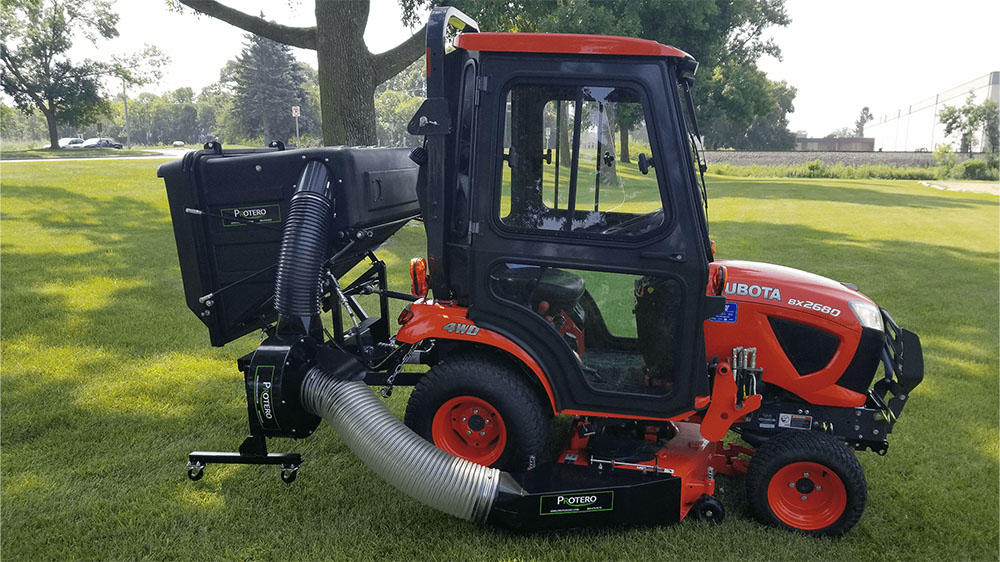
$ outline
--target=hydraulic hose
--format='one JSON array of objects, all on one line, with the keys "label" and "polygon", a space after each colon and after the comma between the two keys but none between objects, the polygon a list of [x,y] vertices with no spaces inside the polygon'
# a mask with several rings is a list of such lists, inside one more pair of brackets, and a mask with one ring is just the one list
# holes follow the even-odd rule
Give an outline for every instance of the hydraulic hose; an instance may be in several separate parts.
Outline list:
[{"label": "hydraulic hose", "polygon": [[328,247],[328,235],[332,212],[329,176],[326,166],[317,161],[310,161],[305,166],[300,177],[297,188],[291,199],[289,213],[285,223],[277,266],[274,303],[279,314],[278,334],[308,335],[321,336],[320,316],[321,312],[320,291],[322,268]]},{"label": "hydraulic hose", "polygon": [[485,522],[500,489],[520,488],[506,473],[458,458],[437,448],[406,427],[384,404],[363,381],[351,381],[331,375],[319,367],[313,367],[306,375],[301,388],[301,403],[306,410],[325,419],[361,461],[387,482],[420,503],[457,517],[479,523]]}]

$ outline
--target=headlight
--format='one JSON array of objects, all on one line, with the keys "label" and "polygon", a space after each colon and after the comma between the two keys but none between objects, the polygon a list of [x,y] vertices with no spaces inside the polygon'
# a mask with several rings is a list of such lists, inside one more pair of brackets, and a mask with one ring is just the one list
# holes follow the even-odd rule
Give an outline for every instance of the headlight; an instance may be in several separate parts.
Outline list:
[{"label": "headlight", "polygon": [[864,327],[884,331],[882,315],[878,307],[871,303],[863,301],[850,301],[849,305],[860,323]]}]

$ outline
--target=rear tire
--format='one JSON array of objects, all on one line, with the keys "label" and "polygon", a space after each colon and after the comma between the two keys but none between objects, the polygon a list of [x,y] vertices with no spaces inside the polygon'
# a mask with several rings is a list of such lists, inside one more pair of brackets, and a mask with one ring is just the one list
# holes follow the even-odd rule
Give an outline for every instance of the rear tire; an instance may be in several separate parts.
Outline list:
[{"label": "rear tire", "polygon": [[513,364],[495,357],[476,355],[460,355],[446,359],[433,367],[419,380],[410,397],[404,419],[407,426],[442,450],[470,461],[508,471],[520,471],[533,467],[544,450],[551,413],[540,392]]},{"label": "rear tire", "polygon": [[750,462],[745,482],[747,498],[757,518],[763,523],[816,536],[840,536],[852,528],[860,518],[867,503],[867,485],[862,468],[853,451],[842,442],[826,434],[810,431],[792,431],[776,435],[759,447]]}]

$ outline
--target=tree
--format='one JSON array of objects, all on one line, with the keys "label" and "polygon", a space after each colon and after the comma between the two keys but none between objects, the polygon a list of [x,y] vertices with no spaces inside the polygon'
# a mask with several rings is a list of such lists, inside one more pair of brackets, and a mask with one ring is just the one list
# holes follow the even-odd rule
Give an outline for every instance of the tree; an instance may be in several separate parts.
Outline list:
[{"label": "tree", "polygon": [[[289,46],[252,34],[247,34],[245,47],[236,60],[232,73],[233,95],[233,112],[244,138],[262,137],[265,142],[276,138],[285,142],[294,135],[295,124],[290,107],[307,105],[307,93],[303,86],[307,79],[303,68],[295,61]],[[309,119],[308,112],[302,119]]]},{"label": "tree", "polygon": [[213,0],[167,0],[173,4],[179,3],[257,35],[287,45],[317,51],[320,107],[324,143],[328,145],[346,144],[359,145],[372,145],[376,140],[374,95],[376,87],[398,73],[423,54],[425,36],[421,30],[396,47],[384,53],[373,54],[368,50],[363,37],[370,9],[370,0],[343,1],[339,0],[315,0],[316,26],[303,28],[287,26],[242,12]]},{"label": "tree", "polygon": [[858,118],[855,123],[854,136],[859,138],[864,137],[864,129],[866,124],[874,119],[874,117],[870,111],[868,106],[865,106],[861,111]]},{"label": "tree", "polygon": [[[706,127],[706,137],[720,130],[735,131],[737,123],[747,127],[756,120],[765,120],[778,105],[776,98],[767,99],[777,90],[756,67],[756,61],[764,54],[779,56],[781,52],[773,41],[765,38],[763,33],[768,27],[788,25],[789,20],[782,0],[571,0],[551,2],[532,0],[457,0],[452,3],[475,19],[484,30],[499,31],[586,33],[639,37],[677,46],[696,58],[700,65],[698,76],[708,76],[709,85],[696,88],[694,92],[700,115],[717,124],[718,128]],[[432,0],[400,0],[405,23],[413,23],[436,2]],[[748,99],[730,95],[735,90],[756,95]],[[623,153],[627,154],[627,132],[621,137]],[[726,143],[728,139],[714,138],[715,145]],[[722,74],[716,75],[717,69],[724,66]],[[743,79],[749,79],[749,84],[738,84]]]},{"label": "tree", "polygon": [[140,56],[119,58],[110,63],[89,60],[73,63],[68,56],[75,36],[80,35],[93,42],[116,37],[118,16],[111,11],[111,3],[107,0],[37,0],[18,2],[4,0],[0,6],[0,26],[3,30],[0,54],[3,64],[3,72],[0,78],[4,92],[11,97],[19,110],[27,113],[37,108],[46,118],[51,147],[58,149],[58,126],[61,122],[82,125],[94,122],[98,116],[110,113],[110,106],[102,91],[101,78],[114,75],[129,84],[141,84],[158,76],[158,67],[166,58],[152,47],[140,57],[151,57],[146,65],[139,65]]},{"label": "tree", "polygon": [[377,88],[375,101],[377,134],[378,144],[382,146],[414,146],[420,142],[407,132],[407,124],[419,108],[425,96],[424,58],[422,57],[401,72]]},{"label": "tree", "polygon": [[825,136],[828,138],[852,138],[856,136],[856,129],[849,127],[842,127]]},{"label": "tree", "polygon": [[983,133],[985,142],[981,149],[985,152],[996,152],[998,147],[998,119],[996,103],[989,99],[978,105],[974,103],[975,97],[971,91],[963,106],[959,107],[945,106],[939,115],[940,122],[945,126],[945,134],[950,135],[957,132],[960,137],[960,152],[965,152],[971,156],[975,142],[975,136],[979,133]]}]

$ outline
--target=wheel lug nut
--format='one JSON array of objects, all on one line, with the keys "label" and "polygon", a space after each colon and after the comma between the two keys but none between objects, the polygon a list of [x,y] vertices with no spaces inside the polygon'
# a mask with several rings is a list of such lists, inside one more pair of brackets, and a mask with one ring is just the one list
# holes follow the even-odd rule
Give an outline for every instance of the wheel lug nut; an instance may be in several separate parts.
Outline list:
[{"label": "wheel lug nut", "polygon": [[466,434],[469,435],[471,435],[471,430],[468,430]]},{"label": "wheel lug nut", "polygon": [[790,487],[794,487],[795,485],[795,483],[793,482],[789,482],[788,485]]},{"label": "wheel lug nut", "polygon": [[473,412],[473,414],[477,414],[479,413],[478,409],[474,409]]},{"label": "wheel lug nut", "polygon": [[803,495],[802,497],[801,495],[801,500],[804,501],[808,500],[807,499],[807,496]]},{"label": "wheel lug nut", "polygon": [[818,491],[822,491],[822,486],[816,486],[815,490],[816,489]]},{"label": "wheel lug nut", "polygon": [[482,436],[485,436],[485,432],[480,432],[481,437]]},{"label": "wheel lug nut", "polygon": [[805,478],[809,478],[810,476],[810,474],[806,472],[807,473],[803,473],[803,477]]},{"label": "wheel lug nut", "polygon": [[463,422],[467,421],[467,418],[466,417],[462,417],[461,421]]}]

